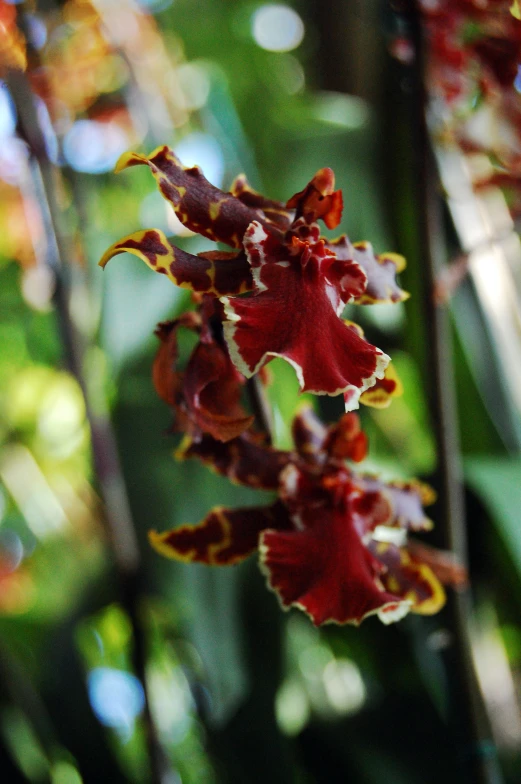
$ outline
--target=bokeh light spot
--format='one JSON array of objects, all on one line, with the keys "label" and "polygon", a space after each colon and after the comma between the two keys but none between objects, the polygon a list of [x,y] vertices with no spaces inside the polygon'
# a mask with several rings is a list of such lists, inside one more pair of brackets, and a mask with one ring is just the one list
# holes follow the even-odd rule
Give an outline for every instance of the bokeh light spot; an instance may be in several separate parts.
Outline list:
[{"label": "bokeh light spot", "polygon": [[64,138],[63,149],[66,161],[76,171],[95,174],[111,171],[120,155],[126,150],[129,142],[127,134],[117,123],[103,123],[91,120],[80,120],[75,122]]},{"label": "bokeh light spot", "polygon": [[192,110],[197,110],[202,108],[207,102],[209,95],[211,86],[209,77],[203,66],[197,63],[185,63],[178,68],[177,77],[184,95],[186,108]]},{"label": "bokeh light spot", "polygon": [[324,669],[323,678],[325,690],[330,703],[337,713],[346,715],[358,711],[365,701],[366,697],[365,685],[359,670],[355,663],[347,659],[337,659],[328,663]]},{"label": "bokeh light spot", "polygon": [[134,675],[123,671],[105,667],[99,667],[92,670],[88,676],[88,690],[90,702],[94,712],[99,721],[106,726],[128,733],[132,732],[135,720],[144,708],[144,697],[142,685]]},{"label": "bokeh light spot", "polygon": [[12,99],[5,83],[0,79],[0,139],[4,139],[14,134],[16,126],[16,113]]},{"label": "bokeh light spot", "polygon": [[60,761],[53,766],[51,776],[51,780],[52,784],[82,784],[82,778],[74,766],[64,761]]},{"label": "bokeh light spot", "polygon": [[295,736],[301,732],[309,721],[311,712],[308,698],[301,684],[294,680],[287,680],[280,688],[276,696],[275,709],[277,722],[280,728],[286,735]]},{"label": "bokeh light spot", "polygon": [[268,4],[262,6],[255,11],[252,18],[252,34],[256,43],[265,50],[276,52],[289,52],[299,46],[303,39],[305,30],[303,21],[297,12],[288,6],[281,4]]},{"label": "bokeh light spot", "polygon": [[518,93],[521,93],[521,65],[519,66],[518,67],[517,74],[514,80],[513,85],[515,89]]},{"label": "bokeh light spot", "polygon": [[201,132],[194,132],[183,138],[175,148],[175,152],[185,167],[190,167],[199,165],[205,176],[211,183],[217,187],[221,186],[224,174],[224,156],[220,145],[214,137]]}]

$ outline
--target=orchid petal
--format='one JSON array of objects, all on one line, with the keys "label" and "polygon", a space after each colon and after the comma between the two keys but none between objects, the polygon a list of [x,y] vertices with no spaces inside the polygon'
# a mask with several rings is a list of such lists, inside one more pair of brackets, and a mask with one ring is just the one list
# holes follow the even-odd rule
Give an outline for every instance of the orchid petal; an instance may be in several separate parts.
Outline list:
[{"label": "orchid petal", "polygon": [[176,454],[179,460],[195,457],[218,473],[225,476],[235,483],[258,489],[274,490],[278,489],[280,472],[288,463],[291,458],[291,453],[275,449],[264,445],[255,440],[255,436],[244,432],[241,436],[225,443],[221,443],[208,436],[203,436],[197,439],[186,438],[181,445]]},{"label": "orchid petal", "polygon": [[172,245],[161,230],[152,229],[137,232],[126,237],[111,246],[105,253],[98,264],[103,267],[116,255],[127,252],[136,256],[146,263],[152,270],[166,275],[173,283],[182,288],[187,288],[200,293],[210,293],[217,296],[228,294],[238,294],[250,290],[253,286],[250,269],[244,253],[231,253],[211,252],[195,256]]},{"label": "orchid petal", "polygon": [[386,494],[392,507],[392,519],[387,525],[414,531],[424,531],[431,530],[433,526],[432,522],[424,513],[423,506],[433,503],[436,497],[434,491],[427,485],[416,480],[405,482],[394,481],[390,482],[385,482],[376,477],[366,475],[357,477],[357,483],[367,491],[378,491]]},{"label": "orchid petal", "polygon": [[262,571],[266,574],[269,586],[275,591],[285,609],[295,605],[305,611],[316,626],[327,622],[360,624],[363,619],[372,614],[379,613],[386,609],[404,614],[410,609],[410,603],[383,589],[378,580],[381,567],[373,556],[363,544],[350,518],[339,511],[323,509],[321,513],[321,523],[303,530],[282,532],[273,530],[264,531],[261,535],[259,547]]},{"label": "orchid petal", "polygon": [[346,235],[341,235],[338,239],[326,242],[328,249],[334,252],[339,260],[354,260],[364,271],[367,277],[367,285],[365,291],[355,300],[357,304],[396,303],[408,299],[409,294],[401,289],[396,282],[395,276],[405,268],[405,258],[397,253],[386,253],[375,255],[371,243],[367,242],[351,243]]},{"label": "orchid petal", "polygon": [[367,406],[380,409],[387,408],[395,397],[399,397],[403,395],[403,386],[396,370],[393,362],[390,362],[386,368],[383,378],[377,379],[374,385],[360,396],[360,402]]},{"label": "orchid petal", "polygon": [[286,204],[287,208],[295,209],[297,218],[302,216],[306,223],[310,224],[321,218],[329,229],[337,228],[342,216],[343,206],[342,192],[340,190],[334,191],[335,178],[332,170],[326,167],[318,171],[308,185],[300,192],[291,197]]},{"label": "orchid petal", "polygon": [[442,585],[431,569],[426,564],[415,558],[404,547],[400,548],[391,543],[379,542],[372,542],[369,547],[374,556],[385,568],[379,578],[387,591],[411,603],[412,612],[425,615],[431,615],[436,613],[444,606],[446,599],[445,592]]},{"label": "orchid petal", "polygon": [[243,235],[252,220],[260,220],[256,210],[249,207],[233,195],[222,191],[211,184],[204,176],[199,167],[185,168],[171,149],[166,146],[160,146],[148,156],[131,153],[125,153],[117,163],[116,172],[132,166],[141,165],[148,165],[164,198],[171,203],[180,221],[191,230],[213,240],[224,243],[235,248],[241,248]]},{"label": "orchid petal", "polygon": [[262,219],[284,231],[289,228],[294,216],[294,210],[290,210],[281,202],[275,201],[267,198],[253,189],[248,183],[245,175],[241,174],[235,178],[230,188],[230,193],[246,205],[256,211],[260,219]]},{"label": "orchid petal", "polygon": [[271,506],[236,509],[214,508],[198,525],[183,525],[173,530],[162,533],[149,531],[149,542],[161,554],[173,559],[186,562],[197,562],[209,565],[232,565],[245,559],[257,548],[259,536],[264,529],[276,526],[282,530],[290,526],[289,520],[281,504],[277,502]]},{"label": "orchid petal", "polygon": [[349,390],[353,390],[352,409],[358,405],[358,396],[382,376],[389,360],[385,354],[361,338],[343,324],[335,312],[339,293],[328,281],[321,265],[324,260],[326,269],[333,258],[325,249],[322,241],[314,245],[294,239],[294,255],[277,258],[273,240],[256,221],[249,228],[245,238],[245,245],[257,289],[252,297],[236,299],[222,298],[227,319],[224,325],[224,331],[232,359],[242,374],[249,378],[274,356],[281,356],[295,368],[302,391],[333,395]]}]

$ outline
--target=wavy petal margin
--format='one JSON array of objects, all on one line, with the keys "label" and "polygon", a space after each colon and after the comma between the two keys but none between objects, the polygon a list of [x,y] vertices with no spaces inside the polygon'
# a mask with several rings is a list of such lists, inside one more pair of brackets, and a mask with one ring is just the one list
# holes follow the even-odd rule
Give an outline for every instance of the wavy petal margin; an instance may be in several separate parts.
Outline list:
[{"label": "wavy petal margin", "polygon": [[200,342],[192,353],[184,374],[184,396],[188,410],[202,431],[209,434],[218,440],[226,442],[237,437],[252,425],[255,417],[246,413],[240,404],[241,388],[244,381],[234,367],[224,347],[213,341],[211,342]]},{"label": "wavy petal margin", "polygon": [[366,475],[356,476],[356,481],[366,492],[377,491],[386,494],[391,504],[392,510],[392,518],[386,525],[399,528],[408,531],[427,531],[432,529],[433,523],[425,514],[423,507],[432,504],[436,499],[436,494],[430,486],[417,480],[384,482],[377,477]]},{"label": "wavy petal margin", "polygon": [[[204,176],[199,167],[184,167],[175,154],[168,146],[160,146],[148,156],[132,153],[125,153],[119,160],[116,167],[116,172],[137,165],[148,165],[164,198],[171,204],[178,218],[187,228],[212,240],[224,243],[234,248],[241,248],[244,232],[253,220],[262,220],[256,210],[248,206],[230,193],[226,193],[212,185]],[[267,228],[274,232],[281,233],[266,222]]]},{"label": "wavy petal margin", "polygon": [[308,527],[303,530],[282,532],[274,530],[266,530],[261,534],[259,547],[261,569],[267,578],[269,587],[276,593],[283,608],[297,607],[307,613],[315,625],[326,623],[351,624],[358,625],[368,616],[377,614],[389,621],[398,619],[409,611],[412,603],[385,590],[378,578],[382,567],[362,542],[349,515],[332,510],[321,509],[322,524]]},{"label": "wavy petal margin", "polygon": [[404,391],[402,383],[395,368],[394,363],[391,361],[386,368],[383,378],[377,379],[374,385],[363,393],[360,397],[360,402],[364,405],[379,409],[383,409],[390,406],[394,398],[402,396]]},{"label": "wavy petal margin", "polygon": [[[328,281],[322,265],[328,265],[332,257],[324,251],[323,241],[313,245],[294,239],[294,256],[289,253],[285,259],[273,257],[272,240],[258,223],[252,223],[244,240],[256,285],[256,293],[248,298],[221,298],[225,313],[224,332],[231,358],[240,372],[250,378],[270,359],[279,356],[295,367],[301,391],[332,395],[348,392],[350,410],[357,408],[359,395],[372,386],[377,379],[382,377],[390,359],[344,324],[337,316],[338,293]],[[332,291],[336,294],[333,303]]]},{"label": "wavy petal margin", "polygon": [[385,568],[379,578],[386,590],[410,603],[412,612],[424,615],[432,615],[436,613],[445,605],[446,597],[443,586],[428,565],[413,557],[405,547],[400,548],[391,543],[377,542],[371,542],[369,547],[374,556]]},{"label": "wavy petal margin", "polygon": [[370,242],[363,242],[351,243],[345,234],[336,239],[325,243],[329,249],[334,252],[339,260],[350,259],[356,261],[364,271],[367,277],[367,285],[365,291],[355,300],[356,304],[372,304],[395,303],[407,300],[410,295],[399,287],[396,281],[396,275],[403,271],[406,265],[405,258],[399,254],[389,252],[376,255]]},{"label": "wavy petal margin", "polygon": [[110,259],[119,254],[127,252],[138,257],[153,270],[166,275],[175,285],[200,293],[208,293],[216,296],[241,294],[254,288],[250,268],[246,257],[242,252],[232,253],[210,252],[195,256],[172,245],[161,230],[151,229],[137,232],[126,237],[111,246],[100,259],[99,266],[104,268]]},{"label": "wavy petal margin", "polygon": [[255,507],[239,509],[226,509],[218,506],[208,514],[201,523],[194,525],[184,525],[173,530],[162,533],[149,531],[149,541],[156,551],[167,557],[187,563],[197,562],[209,565],[232,565],[240,562],[253,553],[257,548],[260,533],[265,529],[276,527],[282,530],[292,525],[280,501],[267,507]]},{"label": "wavy petal margin", "polygon": [[295,209],[297,220],[301,215],[309,225],[321,218],[329,229],[333,229],[337,227],[341,220],[343,208],[343,200],[341,190],[334,191],[335,177],[333,171],[327,167],[319,170],[307,186],[288,200],[286,207],[290,209]]}]

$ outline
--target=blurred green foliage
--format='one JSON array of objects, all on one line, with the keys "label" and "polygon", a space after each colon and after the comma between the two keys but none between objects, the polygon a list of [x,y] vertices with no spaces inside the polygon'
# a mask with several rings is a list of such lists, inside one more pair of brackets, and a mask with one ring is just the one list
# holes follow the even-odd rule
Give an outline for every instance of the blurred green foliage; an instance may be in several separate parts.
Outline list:
[{"label": "blurred green foliage", "polygon": [[[148,549],[147,531],[200,520],[212,506],[262,503],[261,494],[233,486],[196,463],[177,464],[172,458],[177,439],[168,432],[171,414],[155,395],[151,380],[155,323],[178,314],[188,305],[186,295],[130,257],[119,258],[103,273],[94,266],[108,244],[148,222],[160,226],[169,220],[148,173],[137,169],[121,175],[74,173],[75,189],[82,194],[81,211],[71,195],[68,209],[84,243],[85,267],[71,272],[79,309],[86,309],[84,337],[90,344],[88,380],[102,401],[109,401],[144,565],[144,594],[140,609],[148,650],[147,673],[155,721],[174,772],[168,781],[189,784],[221,782],[336,782],[408,784],[460,783],[459,756],[444,714],[446,687],[442,665],[444,619],[408,619],[389,629],[370,619],[360,629],[314,628],[303,615],[282,615],[252,560],[223,571],[165,561]],[[77,382],[63,370],[63,347],[52,302],[37,311],[23,294],[26,271],[3,250],[0,297],[0,756],[9,782],[149,782],[139,686],[132,677],[128,620],[119,593],[92,466],[85,406]],[[437,463],[428,407],[418,249],[414,229],[415,211],[406,177],[390,188],[385,158],[406,161],[401,117],[397,133],[388,134],[383,93],[379,100],[327,91],[332,79],[320,54],[320,30],[315,15],[331,13],[318,3],[291,3],[303,22],[306,36],[295,51],[274,52],[261,48],[252,37],[252,18],[263,3],[243,0],[180,0],[153,4],[157,27],[171,48],[172,70],[163,77],[172,86],[180,63],[196,64],[208,95],[183,124],[159,139],[150,127],[141,144],[147,150],[159,143],[178,145],[196,132],[213,141],[213,149],[226,186],[240,170],[272,197],[285,199],[303,186],[318,167],[332,166],[346,198],[343,228],[355,240],[370,239],[378,251],[391,249],[408,254],[410,266],[404,280],[414,297],[391,316],[383,305],[361,316],[368,337],[392,355],[406,391],[388,410],[361,412],[370,440],[369,470],[383,470],[388,477],[430,476]],[[480,602],[496,601],[497,619],[515,680],[521,673],[519,610],[521,563],[519,455],[515,453],[518,413],[506,417],[488,407],[465,326],[483,317],[473,291],[455,299],[456,374],[462,447],[471,497],[470,537],[478,544],[471,547],[475,592]],[[271,364],[276,444],[290,446],[289,423],[298,402],[293,369],[280,361]],[[368,33],[343,53],[347,68],[369,44],[386,64],[384,28],[377,2],[348,4],[347,21]],[[521,757],[520,737],[499,739],[507,780],[514,784]],[[339,400],[320,400],[315,404],[330,421],[342,412]],[[511,597],[502,605],[492,586],[499,572]],[[200,239],[179,237],[179,244],[194,253],[209,247]],[[112,97],[116,105],[133,97],[123,91]],[[47,20],[46,9],[38,5],[35,18]]]}]

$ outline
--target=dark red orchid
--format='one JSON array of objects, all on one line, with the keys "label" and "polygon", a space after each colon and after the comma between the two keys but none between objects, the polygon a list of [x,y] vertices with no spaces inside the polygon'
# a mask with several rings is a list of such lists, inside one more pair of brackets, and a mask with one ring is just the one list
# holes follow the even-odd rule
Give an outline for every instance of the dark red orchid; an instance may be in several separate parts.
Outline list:
[{"label": "dark red orchid", "polygon": [[304,189],[285,204],[267,199],[252,189],[243,176],[236,179],[230,192],[226,193],[210,185],[198,167],[184,168],[169,147],[160,147],[148,157],[130,153],[122,157],[116,170],[138,165],[148,165],[163,195],[171,203],[182,224],[210,239],[225,243],[236,250],[229,252],[215,251],[194,256],[173,246],[160,230],[147,230],[130,235],[111,247],[99,263],[103,266],[115,255],[127,251],[139,257],[153,269],[168,276],[177,285],[220,298],[224,306],[224,332],[232,361],[244,377],[250,377],[273,357],[280,356],[295,367],[302,391],[332,395],[346,392],[348,408],[357,408],[359,396],[383,378],[389,358],[342,322],[339,316],[346,303],[397,302],[408,296],[396,284],[395,275],[403,266],[403,259],[395,254],[375,255],[369,243],[351,244],[345,236],[333,241],[322,238],[316,221],[321,218],[330,229],[338,225],[342,210],[342,193],[334,188],[334,174],[329,168],[321,169]]},{"label": "dark red orchid", "polygon": [[259,549],[261,568],[284,608],[295,606],[307,612],[315,624],[330,622],[359,624],[367,615],[376,614],[385,622],[397,620],[411,610],[424,614],[436,612],[444,603],[444,591],[433,571],[406,541],[407,531],[427,530],[431,524],[423,512],[423,504],[433,500],[426,487],[416,483],[384,483],[374,477],[355,472],[347,461],[360,461],[365,457],[366,441],[355,414],[345,414],[337,425],[326,428],[308,407],[295,418],[293,429],[295,452],[285,452],[267,447],[248,433],[226,443],[218,443],[209,437],[183,445],[183,457],[196,456],[233,480],[249,486],[278,490],[279,500],[269,506],[244,509],[215,509],[198,525],[181,527],[162,534],[150,532],[151,543],[162,554],[180,560],[222,565],[236,563]]},{"label": "dark red orchid", "polygon": [[[236,437],[252,424],[254,417],[247,414],[240,405],[242,386],[245,381],[232,364],[223,341],[219,340],[220,320],[216,312],[216,299],[205,297],[199,312],[191,311],[172,321],[159,324],[156,333],[161,342],[153,367],[153,380],[158,395],[173,408],[175,415],[175,429],[189,434],[193,437],[199,437],[204,432],[223,442]],[[192,353],[184,372],[178,370],[178,356],[177,333],[179,328],[188,328],[199,334],[199,341]]]},{"label": "dark red orchid", "polygon": [[453,99],[465,96],[470,99],[476,89],[488,95],[512,88],[521,58],[521,26],[511,13],[511,2],[507,0],[498,0],[486,2],[440,0],[436,3],[425,2],[421,5],[428,34],[427,38],[431,89],[439,93],[450,103]]},{"label": "dark red orchid", "polygon": [[346,303],[362,295],[367,283],[367,278],[361,267],[353,260],[341,260],[328,250],[315,225],[308,226],[301,217],[293,225],[283,244],[275,240],[258,221],[251,222],[244,236],[244,246],[250,263],[255,285],[253,296],[248,298],[222,298],[227,318],[224,329],[231,356],[239,370],[246,376],[254,375],[271,357],[281,356],[295,367],[302,391],[334,395],[350,391],[352,398],[352,407],[357,407],[359,394],[371,386],[383,374],[389,358],[344,325],[338,315]]},{"label": "dark red orchid", "polygon": [[517,215],[519,203],[518,191],[521,166],[521,107],[519,95],[519,77],[521,61],[521,29],[519,3],[511,0],[422,0],[420,5],[426,32],[425,43],[428,88],[433,100],[431,116],[438,125],[435,132],[438,140],[455,146],[465,155],[476,153],[488,155],[490,159],[490,170],[496,171],[507,191],[507,198],[513,214]]}]

